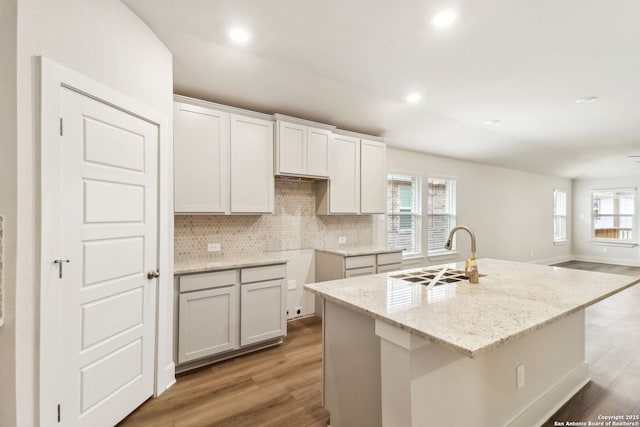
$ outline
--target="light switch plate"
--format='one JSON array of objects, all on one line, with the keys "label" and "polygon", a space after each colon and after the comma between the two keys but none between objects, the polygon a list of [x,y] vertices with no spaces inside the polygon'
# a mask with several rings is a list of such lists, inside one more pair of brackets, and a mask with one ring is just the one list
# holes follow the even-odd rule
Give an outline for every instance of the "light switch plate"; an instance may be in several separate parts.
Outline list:
[{"label": "light switch plate", "polygon": [[347,238],[344,236],[342,236],[338,238],[338,243],[341,244],[345,244],[347,242]]}]

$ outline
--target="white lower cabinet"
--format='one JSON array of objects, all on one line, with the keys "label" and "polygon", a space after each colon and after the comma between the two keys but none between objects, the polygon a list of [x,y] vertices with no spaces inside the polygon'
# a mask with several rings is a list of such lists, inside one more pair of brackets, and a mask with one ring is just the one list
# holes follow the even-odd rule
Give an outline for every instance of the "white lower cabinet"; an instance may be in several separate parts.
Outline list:
[{"label": "white lower cabinet", "polygon": [[286,302],[285,279],[267,281],[241,285],[241,303],[242,307],[241,314],[240,343],[243,346],[286,335]]},{"label": "white lower cabinet", "polygon": [[179,276],[177,281],[178,319],[176,330],[178,334],[177,345],[177,363],[185,366],[184,370],[195,367],[278,343],[278,339],[286,335],[286,263],[185,275]]},{"label": "white lower cabinet", "polygon": [[398,270],[402,270],[402,250],[385,251],[377,253],[369,253],[362,255],[346,255],[346,253],[318,250],[316,250],[315,257],[315,278],[318,282],[323,281],[362,276]]},{"label": "white lower cabinet", "polygon": [[178,363],[182,363],[209,356],[226,351],[238,348],[238,303],[237,286],[228,286],[220,288],[184,293],[179,295],[179,330]]}]

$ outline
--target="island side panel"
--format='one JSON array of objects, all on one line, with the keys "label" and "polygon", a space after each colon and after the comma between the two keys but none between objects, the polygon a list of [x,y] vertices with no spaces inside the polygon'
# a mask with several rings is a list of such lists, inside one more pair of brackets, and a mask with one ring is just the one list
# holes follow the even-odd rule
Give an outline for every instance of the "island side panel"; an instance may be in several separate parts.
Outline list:
[{"label": "island side panel", "polygon": [[323,358],[324,380],[323,399],[325,408],[329,410],[331,427],[373,427],[382,426],[380,374],[380,341],[375,332],[375,322],[372,318],[324,299],[323,340]]},{"label": "island side panel", "polygon": [[[382,396],[385,400],[383,408],[384,425],[414,427],[466,425],[526,427],[541,424],[582,387],[588,382],[584,345],[584,309],[570,315],[473,359],[461,355],[436,344],[414,345],[403,345],[397,334],[407,334],[407,343],[411,334],[398,329],[387,338],[383,330],[377,332],[381,339]],[[525,368],[525,381],[521,388],[517,388],[516,369],[522,363]],[[398,382],[405,378],[404,391]],[[397,408],[408,408],[399,412]]]}]

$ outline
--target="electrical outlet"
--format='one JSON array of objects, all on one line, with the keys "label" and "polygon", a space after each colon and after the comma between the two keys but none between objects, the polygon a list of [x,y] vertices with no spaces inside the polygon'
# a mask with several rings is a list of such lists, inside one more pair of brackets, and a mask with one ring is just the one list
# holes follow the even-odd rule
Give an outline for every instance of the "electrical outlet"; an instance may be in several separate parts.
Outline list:
[{"label": "electrical outlet", "polygon": [[208,252],[219,252],[221,251],[221,247],[220,243],[209,243],[207,246]]},{"label": "electrical outlet", "polygon": [[297,284],[296,280],[289,280],[288,283],[288,290],[295,290],[297,288]]},{"label": "electrical outlet", "polygon": [[603,253],[606,254],[608,253],[608,249],[607,247],[603,247],[602,250]]},{"label": "electrical outlet", "polygon": [[348,239],[344,236],[342,236],[338,238],[338,243],[341,244],[346,244],[347,240]]},{"label": "electrical outlet", "polygon": [[525,384],[525,369],[524,364],[522,364],[516,367],[516,383],[517,389],[521,389]]},{"label": "electrical outlet", "polygon": [[301,306],[297,306],[296,308],[295,306],[295,317],[301,316],[302,312],[302,308]]},{"label": "electrical outlet", "polygon": [[534,257],[534,252],[532,248],[530,251],[530,257]]}]

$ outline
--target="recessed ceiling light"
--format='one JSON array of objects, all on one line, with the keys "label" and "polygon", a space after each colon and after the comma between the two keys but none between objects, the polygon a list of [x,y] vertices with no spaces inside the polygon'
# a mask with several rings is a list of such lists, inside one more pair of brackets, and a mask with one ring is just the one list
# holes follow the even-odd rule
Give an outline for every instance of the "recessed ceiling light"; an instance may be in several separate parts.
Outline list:
[{"label": "recessed ceiling light", "polygon": [[411,93],[405,98],[407,102],[412,103],[416,103],[421,99],[421,95],[417,93]]},{"label": "recessed ceiling light", "polygon": [[578,99],[575,102],[578,104],[585,104],[594,102],[599,99],[598,98],[597,96],[588,96],[590,97],[586,97]]},{"label": "recessed ceiling light", "polygon": [[495,125],[500,123],[500,120],[495,119],[493,120],[489,120],[484,122],[484,124],[489,125]]},{"label": "recessed ceiling light", "polygon": [[440,27],[447,26],[454,22],[458,15],[457,11],[450,9],[439,12],[432,20],[433,25]]},{"label": "recessed ceiling light", "polygon": [[250,37],[248,32],[246,30],[242,29],[233,29],[228,34],[229,38],[238,43],[244,43],[248,41]]}]

